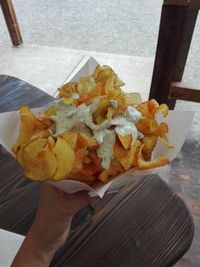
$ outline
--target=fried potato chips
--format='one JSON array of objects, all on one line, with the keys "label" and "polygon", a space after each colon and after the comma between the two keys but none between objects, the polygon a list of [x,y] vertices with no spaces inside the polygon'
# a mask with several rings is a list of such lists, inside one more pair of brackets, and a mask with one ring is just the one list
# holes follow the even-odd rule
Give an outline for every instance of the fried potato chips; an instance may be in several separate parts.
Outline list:
[{"label": "fried potato chips", "polygon": [[[124,84],[118,77],[114,70],[108,66],[102,66],[98,65],[92,74],[93,75],[81,77],[80,82],[73,82],[67,83],[58,89],[63,106],[67,110],[61,110],[65,115],[62,123],[65,130],[56,133],[55,129],[57,126],[56,116],[59,116],[56,104],[51,106],[36,117],[27,106],[20,107],[20,126],[18,138],[13,146],[13,150],[16,155],[17,160],[24,170],[26,177],[35,181],[71,179],[91,184],[99,180],[106,184],[109,178],[135,167],[143,170],[162,166],[169,163],[169,159],[164,155],[152,160],[152,153],[159,139],[168,148],[173,147],[168,140],[167,135],[169,130],[167,124],[163,122],[159,123],[156,118],[157,112],[167,117],[168,111],[168,107],[165,103],[160,105],[153,99],[142,103],[141,96],[137,93],[124,93],[121,88]],[[105,131],[109,139],[108,133],[114,134],[114,143],[104,147],[105,152],[104,161],[110,156],[108,168],[102,168],[102,159],[99,148],[104,142]],[[128,107],[133,107],[140,116],[136,121],[130,120],[126,123]],[[91,111],[91,117],[89,113],[83,113],[89,110]],[[76,119],[76,124],[71,122]],[[135,133],[129,129],[135,129]],[[133,128],[129,127],[132,122]],[[117,126],[115,123],[117,119]]]}]

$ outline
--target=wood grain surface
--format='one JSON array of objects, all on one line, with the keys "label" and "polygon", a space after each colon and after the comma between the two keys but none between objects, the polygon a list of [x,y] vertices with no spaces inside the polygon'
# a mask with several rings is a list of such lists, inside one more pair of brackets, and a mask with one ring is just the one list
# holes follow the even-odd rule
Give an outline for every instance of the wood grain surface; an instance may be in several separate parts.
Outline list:
[{"label": "wood grain surface", "polygon": [[175,262],[187,249],[192,239],[193,233],[193,226],[191,218],[181,199],[174,195],[167,185],[156,175],[151,175],[144,178],[136,180],[124,188],[109,201],[104,207],[99,210],[97,209],[95,214],[87,224],[82,227],[79,232],[72,233],[65,245],[53,262],[51,266],[82,266],[86,267],[93,266],[154,266],[158,267],[169,266]]},{"label": "wood grain surface", "polygon": [[[176,262],[184,253],[189,247],[192,241],[194,229],[191,217],[183,201],[156,175],[147,176],[142,179],[135,179],[133,182],[122,188],[116,193],[106,195],[103,199],[94,204],[83,209],[75,216],[71,230],[70,235],[62,249],[57,253],[52,262],[51,266],[79,266],[83,267],[102,266],[144,266],[149,267],[153,266],[158,267],[170,266]],[[0,152],[0,228],[23,234],[26,234],[34,218],[41,189],[41,184],[30,182],[24,178],[21,169],[13,157],[8,154],[5,149],[1,147]],[[49,102],[53,99],[43,92],[24,82],[20,81],[15,78],[4,76],[0,76],[0,112],[18,109],[22,104],[28,104],[32,107],[40,106]]]}]

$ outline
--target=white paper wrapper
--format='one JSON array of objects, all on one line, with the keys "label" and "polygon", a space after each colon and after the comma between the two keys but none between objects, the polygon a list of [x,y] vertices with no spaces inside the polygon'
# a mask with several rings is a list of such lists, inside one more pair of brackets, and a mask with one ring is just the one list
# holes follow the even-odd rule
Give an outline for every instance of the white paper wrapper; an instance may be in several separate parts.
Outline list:
[{"label": "white paper wrapper", "polygon": [[[160,116],[157,120],[165,122],[169,125],[169,132],[168,136],[169,140],[174,146],[175,148],[169,149],[164,145],[162,143],[158,142],[154,151],[152,157],[155,158],[160,155],[164,155],[168,156],[171,161],[176,158],[185,140],[193,118],[194,112],[178,111],[170,111],[168,116],[164,118]],[[114,178],[104,185],[101,183],[94,185],[96,186],[91,187],[81,182],[76,181],[72,180],[65,180],[57,182],[52,182],[50,183],[67,193],[72,193],[77,192],[83,190],[88,190],[90,195],[93,196],[98,195],[102,197],[108,189],[113,190],[129,182],[135,178],[133,177],[144,176],[150,172],[144,171],[129,170],[129,171]],[[12,112],[0,113],[0,144],[6,148],[8,152],[15,156],[11,149],[16,140],[18,134],[19,128],[19,111],[14,111]],[[81,76],[91,74],[98,63],[92,58],[91,58],[86,61],[84,65],[80,66],[78,70],[76,69],[66,81],[79,81]],[[37,114],[41,110],[45,108],[35,109],[31,109]],[[156,171],[157,170],[151,171],[151,173]]]}]

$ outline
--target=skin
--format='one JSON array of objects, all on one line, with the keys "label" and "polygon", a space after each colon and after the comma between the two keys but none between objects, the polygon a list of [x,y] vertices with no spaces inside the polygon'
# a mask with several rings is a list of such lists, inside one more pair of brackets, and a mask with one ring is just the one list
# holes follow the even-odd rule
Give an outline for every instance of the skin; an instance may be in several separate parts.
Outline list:
[{"label": "skin", "polygon": [[96,198],[91,198],[88,196],[88,192],[84,191],[78,192],[74,194],[67,194],[60,190],[49,184],[45,184],[42,192],[38,209],[36,217],[33,224],[13,261],[11,267],[19,267],[23,266],[30,267],[44,267],[49,266],[51,260],[55,253],[64,243],[69,233],[71,222],[73,217],[76,212],[85,206],[96,200]]}]

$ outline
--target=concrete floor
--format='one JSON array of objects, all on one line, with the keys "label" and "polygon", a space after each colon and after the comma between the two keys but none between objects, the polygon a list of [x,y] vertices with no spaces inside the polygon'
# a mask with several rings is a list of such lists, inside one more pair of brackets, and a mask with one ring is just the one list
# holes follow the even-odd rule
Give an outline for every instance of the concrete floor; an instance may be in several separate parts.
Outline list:
[{"label": "concrete floor", "polygon": [[[32,1],[20,0],[13,0],[14,4],[25,43],[29,44],[46,45],[51,46],[102,52],[120,54],[139,56],[154,56],[156,45],[161,10],[162,0],[144,0],[140,1],[124,0],[111,0],[113,1],[99,0],[95,1],[89,0],[61,0],[57,1],[51,0],[36,0]],[[188,81],[193,82],[198,80],[198,74],[200,71],[200,40],[200,18],[198,18],[186,69],[185,77]],[[0,54],[3,47],[10,46],[10,41],[0,8]]]}]

